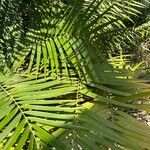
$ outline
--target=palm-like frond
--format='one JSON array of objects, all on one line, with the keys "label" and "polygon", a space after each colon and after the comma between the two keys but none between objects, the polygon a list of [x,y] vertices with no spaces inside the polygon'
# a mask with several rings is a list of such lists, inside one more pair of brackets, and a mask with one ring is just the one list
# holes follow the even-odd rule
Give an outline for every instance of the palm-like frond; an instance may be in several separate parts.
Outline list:
[{"label": "palm-like frond", "polygon": [[[69,124],[78,114],[76,111],[82,108],[75,105],[78,103],[76,96],[78,86],[75,80],[71,82],[63,79],[59,81],[57,80],[53,81],[52,78],[46,79],[38,79],[40,80],[30,79],[26,80],[16,76],[13,77],[9,76],[5,77],[1,76],[1,112],[0,119],[1,117],[0,130],[1,130],[0,141],[4,143],[3,149],[10,149],[14,145],[15,149],[22,149],[24,146],[29,149],[40,149],[45,142],[47,145],[56,147],[58,149],[65,149],[56,138],[53,134],[53,132],[61,133],[64,130],[60,128],[70,128]],[[70,94],[70,98],[63,97]]]},{"label": "palm-like frond", "polygon": [[[27,69],[27,74],[34,70],[38,74],[40,70],[44,70],[46,76],[49,67],[52,71],[52,72],[56,71],[56,75],[60,72],[59,68],[67,68],[67,60],[66,56],[69,57],[65,52],[64,42],[70,47],[70,49],[74,49],[75,45],[78,45],[78,50],[83,49],[79,43],[83,42],[83,44],[88,43],[88,47],[95,44],[94,49],[92,48],[93,53],[101,55],[102,50],[106,49],[113,49],[118,47],[117,44],[122,42],[126,39],[130,41],[134,38],[134,35],[130,34],[124,24],[124,20],[129,20],[131,15],[135,15],[141,12],[137,11],[138,8],[144,7],[144,5],[133,0],[131,2],[127,0],[123,2],[117,0],[111,1],[103,0],[99,1],[96,0],[92,1],[78,1],[80,2],[73,1],[66,5],[58,1],[54,2],[51,5],[48,1],[44,3],[44,1],[40,2],[30,1],[32,2],[26,2],[22,1],[18,6],[17,2],[17,1],[12,4],[14,5],[9,8],[17,6],[17,11],[21,12],[17,14],[21,21],[17,23],[18,27],[16,25],[14,26],[13,22],[15,19],[13,16],[12,23],[12,27],[8,26],[10,34],[4,30],[3,33],[3,39],[14,38],[13,50],[11,44],[8,44],[12,50],[10,52],[15,60],[10,61],[10,55],[8,59],[9,60],[8,64],[13,61],[15,71],[22,65],[23,69]],[[5,12],[5,7],[9,6],[9,3],[5,3],[3,7]],[[87,53],[87,48],[79,55],[85,55],[82,53]],[[35,15],[39,16],[38,17],[38,23],[36,23],[37,19]],[[25,7],[26,5],[26,9],[24,11],[20,11]],[[13,11],[12,12],[13,15],[18,12]],[[25,23],[27,24],[25,29],[23,29]],[[30,59],[29,64],[25,63]],[[73,43],[72,43],[70,39],[73,39]],[[2,40],[4,41],[6,46],[6,40]],[[3,29],[7,28],[6,25]],[[79,61],[83,61],[81,58]],[[35,28],[35,23],[37,25]],[[7,41],[11,43],[8,39]],[[58,59],[59,55],[61,57]],[[4,16],[5,18],[10,19]],[[65,40],[62,42],[60,41]],[[98,49],[97,51],[96,46]]]},{"label": "palm-like frond", "polygon": [[[107,59],[103,56],[103,52],[109,50],[123,46],[127,41],[131,41],[136,38],[133,27],[129,28],[125,27],[125,20],[132,21],[131,16],[135,16],[140,13],[139,8],[143,8],[144,5],[134,0],[124,0],[123,2],[119,0],[82,0],[78,1],[74,0],[67,3],[63,0],[49,1],[45,0],[39,1],[13,1],[3,0],[1,3],[2,18],[1,31],[1,57],[3,61],[2,67],[7,66],[12,71],[19,75],[11,75],[5,74],[0,76],[0,91],[1,95],[0,104],[0,144],[4,150],[8,150],[12,147],[19,150],[24,149],[54,149],[67,150],[72,148],[79,149],[125,149],[139,150],[150,147],[148,141],[150,137],[149,132],[149,127],[139,123],[129,115],[124,112],[128,109],[144,109],[149,111],[150,106],[137,104],[137,97],[150,95],[149,85],[141,81],[117,79],[117,76],[122,76],[121,71],[117,72],[107,63]],[[136,28],[137,32],[143,30],[143,26],[141,29]]]},{"label": "palm-like frond", "polygon": [[[135,124],[135,128],[129,128],[128,127],[128,115],[120,111],[114,109],[114,114],[110,114],[111,109],[109,105],[113,105],[118,107],[124,107],[136,109],[142,108],[142,105],[133,105],[125,102],[121,102],[109,98],[105,98],[92,91],[92,88],[86,87],[78,82],[76,78],[71,82],[67,79],[55,80],[51,77],[46,79],[42,78],[37,80],[33,78],[29,79],[25,79],[18,76],[12,76],[9,75],[5,76],[1,76],[0,80],[1,84],[1,101],[0,105],[1,109],[1,113],[0,118],[1,118],[0,129],[1,130],[0,139],[4,150],[10,149],[12,146],[16,149],[51,149],[55,147],[57,149],[71,149],[68,147],[77,147],[79,146],[83,148],[91,149],[95,146],[96,149],[107,147],[119,149],[119,144],[122,147],[126,147],[137,150],[144,146],[143,144],[148,140],[149,136],[148,133],[145,137],[145,132],[148,132],[150,129],[145,126],[142,127]],[[136,143],[137,140],[136,135],[141,135],[140,138],[141,142],[137,146],[134,142],[130,142],[126,139],[132,134]],[[72,144],[66,144],[70,141],[66,138],[61,138],[65,136],[69,136],[73,142]],[[110,119],[111,115],[118,120],[114,122]],[[90,145],[87,142],[92,136],[93,138]],[[150,109],[148,105],[146,106],[143,105],[143,109]],[[112,92],[118,94],[123,95],[123,92],[117,93],[110,90]],[[104,90],[108,92],[109,88]],[[146,148],[150,145],[147,143]],[[88,110],[92,108],[94,111]],[[101,91],[101,88],[96,89]],[[92,107],[95,102],[97,103]],[[134,84],[132,88],[135,88]],[[132,93],[128,94],[132,96]],[[133,122],[132,127],[134,124],[134,119]],[[147,131],[143,130],[146,128]],[[102,105],[106,103],[107,105]]]},{"label": "palm-like frond", "polygon": [[[119,111],[115,111],[113,112],[111,111],[109,115],[104,112],[109,112],[109,109],[101,105],[102,106],[98,106],[96,112],[92,112],[87,110],[84,114],[82,119],[88,121],[84,126],[86,129],[86,127],[90,129],[91,127],[91,132],[87,132],[82,130],[72,130],[72,132],[67,131],[64,135],[60,136],[61,141],[64,141],[68,147],[66,148],[68,149],[72,148],[79,149],[81,148],[90,150],[95,149],[99,150],[100,149],[105,150],[106,148],[110,148],[115,150],[132,149],[139,149],[139,150],[143,148],[149,147],[148,141],[149,137],[149,135],[145,136],[146,132],[145,131],[149,132],[149,128],[144,126],[142,124],[135,120],[127,114],[123,113]],[[110,117],[114,122],[111,122],[106,119],[108,117],[110,121]],[[129,143],[130,139],[133,142]],[[132,121],[132,126],[131,124]],[[66,138],[67,140],[64,139]]]}]

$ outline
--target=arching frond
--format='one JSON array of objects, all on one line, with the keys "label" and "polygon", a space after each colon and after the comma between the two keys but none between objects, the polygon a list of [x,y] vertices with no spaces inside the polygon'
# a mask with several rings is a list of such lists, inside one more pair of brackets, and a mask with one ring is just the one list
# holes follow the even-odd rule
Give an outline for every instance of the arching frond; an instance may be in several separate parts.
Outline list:
[{"label": "arching frond", "polygon": [[[6,15],[8,6],[10,9],[9,13],[13,14],[15,16],[10,19],[11,15],[4,16],[6,26],[2,27],[2,42],[7,46],[4,50],[6,54],[9,48],[10,53],[7,60],[9,68],[13,64],[15,72],[20,66],[24,69],[29,73],[34,71],[37,76],[41,71],[45,73],[45,77],[48,73],[49,75],[48,69],[51,68],[52,72],[57,74],[63,70],[61,70],[63,67],[67,75],[67,67],[68,69],[67,58],[62,58],[66,56],[68,57],[63,46],[59,41],[59,39],[73,39],[74,43],[71,43],[70,47],[72,49],[82,41],[84,43],[88,43],[88,47],[93,45],[99,49],[94,51],[92,47],[90,51],[96,55],[109,49],[119,48],[117,46],[125,44],[125,40],[132,42],[135,37],[130,33],[134,30],[128,33],[128,28],[126,28],[124,24],[124,20],[131,20],[131,16],[136,15],[141,12],[136,9],[145,7],[142,3],[137,2],[133,0],[132,1],[126,0],[122,2],[118,0],[109,1],[105,0],[97,1],[99,0],[89,1],[70,1],[66,4],[57,0],[52,3],[49,1],[30,1],[25,2],[23,0],[19,2],[16,1],[12,3],[13,4],[4,2],[2,6],[4,12]],[[7,20],[12,20],[12,22],[8,23]],[[85,54],[87,50],[85,48],[84,52]],[[13,47],[11,46],[13,39]],[[58,60],[58,58],[61,54],[61,56]],[[15,6],[16,10],[13,9]],[[26,9],[23,10],[24,6]]]},{"label": "arching frond", "polygon": [[[64,130],[60,128],[69,128],[69,122],[75,118],[79,114],[75,111],[82,109],[76,106],[77,101],[76,96],[78,86],[75,80],[71,83],[65,79],[59,80],[61,81],[55,80],[53,82],[52,78],[46,79],[41,79],[37,80],[33,79],[24,80],[19,77],[15,76],[13,77],[9,76],[5,77],[1,76],[1,104],[0,102],[1,113],[0,117],[1,119],[0,128],[1,132],[0,136],[0,140],[3,144],[3,149],[8,150],[14,145],[15,149],[22,149],[23,147],[29,149],[41,149],[44,142],[48,146],[52,147],[53,146],[59,149],[66,149],[60,141],[56,140],[56,138],[53,134],[54,131],[60,133]],[[70,98],[67,98],[66,95],[70,95]]]},{"label": "arching frond", "polygon": [[[134,104],[128,99],[132,99],[138,95],[134,95],[130,90],[130,88],[137,90],[137,85],[133,82],[131,88],[128,87],[128,94],[126,89],[120,91],[114,88],[124,84],[121,82],[115,82],[114,86],[112,81],[113,88],[108,88],[107,84],[110,86],[112,84],[106,83],[99,85],[93,84],[83,85],[75,78],[71,81],[65,78],[58,80],[54,80],[52,77],[35,79],[35,77],[26,79],[22,77],[9,75],[1,76],[0,79],[1,89],[0,90],[1,95],[0,108],[0,131],[1,129],[0,140],[3,149],[7,150],[13,147],[18,150],[25,149],[53,149],[54,147],[57,149],[70,149],[70,147],[77,147],[79,146],[83,148],[92,149],[94,145],[97,149],[102,148],[118,148],[125,147],[137,150],[143,148],[148,148],[149,144],[145,143],[149,138],[149,134],[144,134],[150,130],[150,129],[143,125],[137,126],[135,120],[124,113],[122,111],[114,110],[114,114],[108,112],[113,110],[113,106],[121,110],[122,108],[139,109],[144,109],[148,110],[150,109],[149,105],[144,105]],[[112,99],[113,95],[123,96],[124,102],[121,102],[116,99]],[[110,92],[114,94],[107,98],[102,93]],[[135,128],[128,128],[128,124],[130,123],[129,118],[133,121],[132,125]],[[90,145],[88,141],[91,137],[94,137]],[[141,85],[140,92],[144,90],[141,83],[138,84]],[[134,140],[131,143],[128,139],[128,137]],[[114,119],[110,120],[111,114]],[[71,139],[72,143],[68,144]],[[136,141],[140,140],[137,145]],[[92,87],[96,90],[94,92]],[[140,134],[140,139],[138,138]]]},{"label": "arching frond", "polygon": [[143,110],[150,111],[150,104],[138,104],[139,98],[150,95],[150,87],[147,81],[127,80],[121,78],[128,74],[122,71],[114,70],[103,54],[113,50],[120,49],[132,42],[142,34],[143,36],[150,25],[146,23],[136,27],[126,25],[126,21],[134,23],[132,18],[137,16],[145,5],[135,0],[126,0],[122,1],[118,0],[72,0],[68,1],[64,0],[30,0],[16,0],[14,1],[4,0],[0,2],[1,19],[0,17],[0,63],[0,69],[2,70],[0,76],[0,149],[8,150],[13,149],[21,150],[22,149],[37,150],[41,149],[45,150],[56,149],[61,150],[76,149],[103,150],[110,149],[119,150],[130,149],[134,150],[149,149],[150,145],[148,142],[150,138],[150,128],[139,122],[128,114],[128,110]]}]

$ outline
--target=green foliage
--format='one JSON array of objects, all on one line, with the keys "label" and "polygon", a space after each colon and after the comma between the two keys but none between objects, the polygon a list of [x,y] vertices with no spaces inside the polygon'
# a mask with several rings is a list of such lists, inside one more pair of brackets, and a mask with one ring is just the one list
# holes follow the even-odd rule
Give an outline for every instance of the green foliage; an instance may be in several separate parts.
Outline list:
[{"label": "green foliage", "polygon": [[121,69],[116,71],[108,62],[106,57],[111,51],[126,47],[128,43],[134,43],[136,38],[141,36],[141,34],[148,36],[149,31],[145,30],[150,26],[148,22],[136,27],[133,26],[129,27],[124,23],[127,21],[133,21],[132,18],[137,16],[141,13],[140,10],[145,8],[145,4],[132,0],[126,0],[122,1],[118,0],[74,0],[70,1],[58,0],[53,1],[49,0],[30,0],[32,1],[18,0],[12,1],[6,0],[2,0],[0,8],[1,13],[0,42],[0,71],[1,69],[0,81],[0,149],[7,150],[13,149],[17,150],[26,149],[32,150],[47,149],[69,150],[70,149],[105,150],[109,148],[113,150],[119,150],[130,149],[134,150],[149,149],[150,128],[139,122],[128,114],[127,109],[137,109],[150,111],[150,106],[147,104],[138,104],[138,98],[150,95],[150,87],[146,82],[132,79],[128,80],[122,78],[129,75]]}]

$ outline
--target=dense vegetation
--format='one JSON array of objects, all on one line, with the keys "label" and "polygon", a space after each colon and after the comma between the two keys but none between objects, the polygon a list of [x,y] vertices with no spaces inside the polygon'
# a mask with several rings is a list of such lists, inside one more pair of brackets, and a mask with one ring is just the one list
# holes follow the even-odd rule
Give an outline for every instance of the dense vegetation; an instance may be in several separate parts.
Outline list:
[{"label": "dense vegetation", "polygon": [[[0,5],[0,108],[0,149],[5,150],[56,150],[123,150],[150,150],[150,127],[134,118],[130,112],[140,110],[150,111],[149,99],[147,98],[150,94],[149,78],[141,77],[140,73],[137,74],[136,70],[142,66],[142,71],[145,71],[142,53],[138,50],[140,44],[149,42],[150,32],[150,5],[148,1],[144,0],[45,0],[1,0]],[[138,51],[139,56],[141,53],[141,58],[134,57]],[[149,50],[149,46],[144,45],[145,49]],[[140,80],[144,78],[148,80]]]}]

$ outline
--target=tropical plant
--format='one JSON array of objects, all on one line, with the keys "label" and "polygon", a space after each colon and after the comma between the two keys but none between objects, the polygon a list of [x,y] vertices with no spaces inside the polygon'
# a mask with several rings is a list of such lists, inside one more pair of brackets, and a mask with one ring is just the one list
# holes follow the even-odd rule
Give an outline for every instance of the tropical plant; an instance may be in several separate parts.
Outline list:
[{"label": "tropical plant", "polygon": [[126,0],[122,1],[118,0],[74,0],[70,1],[62,0],[20,0],[11,1],[7,0],[2,0],[0,8],[1,13],[0,42],[0,59],[1,63],[0,88],[0,145],[2,150],[19,150],[23,149],[36,150],[48,150],[52,149],[65,150],[75,149],[84,150],[104,150],[108,149],[117,150],[140,150],[149,149],[150,145],[149,141],[150,137],[150,128],[133,118],[127,111],[131,109],[150,110],[150,105],[146,104],[138,104],[139,98],[150,94],[149,85],[144,81],[132,79],[128,80],[117,78],[125,74],[121,68],[118,72],[109,64],[105,55],[116,49],[123,48],[127,43],[134,42],[135,37],[140,35],[141,31],[146,32],[145,28],[135,30],[133,26],[129,28],[125,26],[124,21],[131,21],[131,16],[135,16],[140,13],[139,8],[144,8],[145,5],[134,0]]}]

